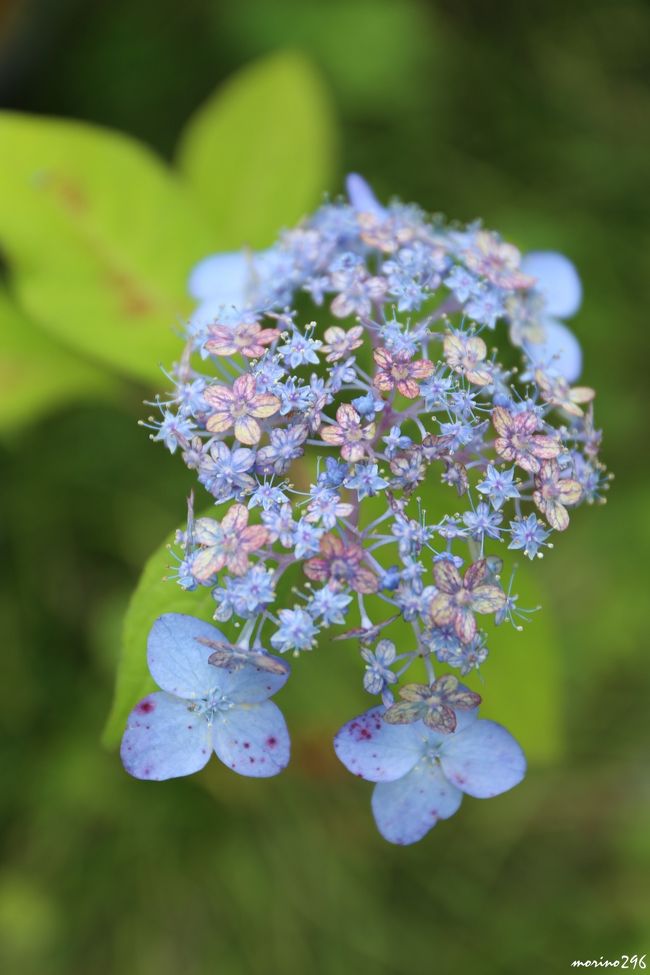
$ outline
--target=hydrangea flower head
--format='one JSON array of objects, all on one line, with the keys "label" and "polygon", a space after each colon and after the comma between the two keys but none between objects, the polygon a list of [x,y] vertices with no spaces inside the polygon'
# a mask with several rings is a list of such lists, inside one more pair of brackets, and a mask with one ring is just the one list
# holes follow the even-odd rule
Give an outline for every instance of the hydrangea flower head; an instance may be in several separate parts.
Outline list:
[{"label": "hydrangea flower head", "polygon": [[[477,223],[461,228],[396,201],[384,206],[359,175],[347,179],[348,198],[327,202],[266,250],[208,256],[192,273],[189,289],[198,303],[172,375],[174,390],[159,404],[160,418],[150,420],[154,438],[180,454],[205,491],[198,519],[190,512],[174,578],[187,590],[208,586],[215,600],[214,619],[241,629],[235,646],[184,618],[172,659],[179,668],[186,650],[194,683],[161,673],[157,648],[149,661],[164,696],[147,717],[136,709],[129,721],[122,753],[130,771],[148,777],[183,774],[204,765],[211,747],[238,772],[278,771],[288,757],[288,738],[268,698],[287,678],[283,657],[321,649],[336,667],[336,640],[356,640],[359,653],[359,690],[378,697],[378,705],[340,730],[334,748],[352,772],[377,783],[371,804],[380,830],[392,842],[411,843],[458,809],[463,793],[486,798],[519,783],[526,768],[520,748],[505,728],[477,717],[478,697],[458,680],[479,669],[489,654],[485,621],[522,628],[526,615],[500,577],[510,550],[532,560],[552,549],[554,533],[568,529],[569,509],[601,498],[608,481],[597,456],[601,436],[594,423],[594,390],[574,384],[582,367],[579,344],[563,321],[578,311],[582,290],[573,265],[561,255],[541,252],[523,257],[514,245]],[[513,344],[521,364],[510,369],[499,360],[503,343]],[[152,632],[153,647],[171,623],[159,621]],[[248,741],[257,761],[246,766],[243,742]],[[194,630],[217,646],[209,655]],[[498,635],[490,638],[490,652],[498,653]],[[275,758],[262,746],[273,737]]]}]

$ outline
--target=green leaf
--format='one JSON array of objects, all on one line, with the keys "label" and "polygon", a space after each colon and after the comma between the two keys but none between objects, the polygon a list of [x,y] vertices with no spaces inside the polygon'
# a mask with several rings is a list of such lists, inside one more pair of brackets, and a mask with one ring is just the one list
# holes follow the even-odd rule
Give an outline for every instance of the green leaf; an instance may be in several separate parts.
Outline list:
[{"label": "green leaf", "polygon": [[249,246],[262,247],[271,243],[281,228],[293,225],[320,202],[325,191],[331,187],[335,136],[331,109],[324,87],[309,61],[296,52],[280,52],[255,62],[227,81],[190,121],[181,139],[178,157],[180,166],[212,218],[215,231],[214,250]]},{"label": "green leaf", "polygon": [[164,581],[172,559],[169,548],[173,542],[175,533],[173,531],[149,559],[131,599],[124,619],[122,648],[118,668],[113,703],[103,732],[102,741],[108,747],[113,747],[120,741],[128,715],[135,703],[156,687],[149,673],[146,658],[146,648],[147,636],[154,622],[162,613],[171,612],[187,613],[210,621],[214,610],[214,603],[209,588],[191,592],[184,591],[174,581]]},{"label": "green leaf", "polygon": [[[487,617],[478,618],[488,633],[489,656],[479,673],[467,679],[468,686],[482,695],[481,715],[503,724],[518,739],[531,762],[539,765],[556,761],[564,751],[565,677],[562,667],[561,642],[555,630],[549,606],[543,606],[519,632],[506,622],[497,627],[485,622]],[[533,567],[520,564],[516,571],[513,591],[520,595],[519,606],[532,607],[544,602]],[[504,569],[504,579],[509,578]]]},{"label": "green leaf", "polygon": [[214,240],[184,185],[149,150],[128,137],[82,123],[0,112],[0,245],[8,260],[16,296],[28,315],[71,347],[141,380],[160,382],[159,363],[169,364],[179,353],[178,326],[192,308],[186,293],[187,276],[193,265],[214,249]]},{"label": "green leaf", "polygon": [[0,289],[0,433],[10,433],[25,423],[36,419],[57,407],[80,398],[109,397],[115,388],[115,380],[100,369],[76,356],[57,343],[45,332],[33,323],[17,306],[6,291]]}]

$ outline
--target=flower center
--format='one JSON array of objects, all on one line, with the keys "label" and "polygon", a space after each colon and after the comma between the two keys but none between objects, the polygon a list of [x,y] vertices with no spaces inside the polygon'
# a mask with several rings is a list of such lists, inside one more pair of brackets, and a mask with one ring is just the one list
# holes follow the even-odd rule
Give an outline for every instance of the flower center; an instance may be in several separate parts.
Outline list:
[{"label": "flower center", "polygon": [[236,399],[232,405],[231,410],[231,416],[236,419],[243,417],[248,415],[248,405],[246,401],[241,399]]},{"label": "flower center", "polygon": [[399,381],[408,378],[410,374],[410,369],[408,365],[394,365],[391,369],[391,375],[395,381]]},{"label": "flower center", "polygon": [[225,695],[220,690],[216,689],[208,693],[206,697],[198,701],[192,703],[189,707],[190,710],[198,714],[211,724],[218,713],[224,712],[228,711],[234,707],[234,702]]}]

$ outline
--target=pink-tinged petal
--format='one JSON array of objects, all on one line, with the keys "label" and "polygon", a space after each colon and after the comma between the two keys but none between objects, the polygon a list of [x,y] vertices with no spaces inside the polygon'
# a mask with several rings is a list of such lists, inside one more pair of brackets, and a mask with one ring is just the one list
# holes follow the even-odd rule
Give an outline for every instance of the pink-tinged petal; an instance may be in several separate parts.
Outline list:
[{"label": "pink-tinged petal", "polygon": [[549,481],[554,482],[558,480],[560,472],[560,468],[556,459],[551,458],[542,462],[540,468],[537,480],[542,481]]},{"label": "pink-tinged petal", "polygon": [[333,424],[335,425],[321,427],[320,431],[320,436],[323,441],[331,445],[339,445],[344,442],[345,436],[343,431],[340,426]]},{"label": "pink-tinged petal", "polygon": [[241,532],[248,525],[249,512],[245,505],[237,503],[232,505],[222,519],[221,526],[224,532],[237,533]]},{"label": "pink-tinged petal", "polygon": [[193,533],[194,540],[199,544],[204,545],[213,545],[222,538],[222,534],[221,527],[216,520],[206,517],[200,517],[194,522]]},{"label": "pink-tinged petal", "polygon": [[229,711],[219,712],[212,725],[212,734],[214,749],[220,760],[227,766],[239,774],[250,777],[268,777],[276,775],[287,766],[290,756],[290,740],[286,724],[281,711],[272,701],[266,700],[259,703],[236,706]]},{"label": "pink-tinged petal", "polygon": [[531,439],[533,445],[532,450],[536,457],[545,459],[557,457],[560,452],[560,442],[555,438],[550,436],[538,434]]},{"label": "pink-tinged petal", "polygon": [[517,414],[513,419],[513,424],[518,434],[532,434],[538,429],[539,423],[537,415],[532,410]]},{"label": "pink-tinged petal", "polygon": [[374,361],[379,365],[382,370],[388,370],[392,365],[394,360],[392,355],[386,348],[381,348],[374,350],[373,355]]},{"label": "pink-tinged petal", "polygon": [[369,594],[377,591],[379,587],[378,579],[371,570],[366,568],[359,568],[355,573],[351,582],[352,588],[357,592],[363,594]]},{"label": "pink-tinged petal", "polygon": [[464,579],[464,587],[467,589],[474,589],[479,586],[487,574],[488,568],[486,559],[481,559],[471,565],[465,574]]},{"label": "pink-tinged petal", "polygon": [[[495,449],[497,453],[507,461],[513,461],[517,455],[515,450],[508,440],[498,437],[495,439]],[[537,463],[535,467],[538,467]]]},{"label": "pink-tinged petal", "polygon": [[229,411],[235,397],[231,389],[222,385],[208,386],[203,393],[203,398],[207,403],[216,408],[216,410]]},{"label": "pink-tinged petal", "polygon": [[414,725],[390,725],[382,719],[383,707],[376,707],[353,719],[341,728],[334,739],[334,748],[338,758],[350,772],[369,781],[391,781],[401,778],[416,765],[426,745],[427,731]]},{"label": "pink-tinged petal", "polygon": [[139,779],[159,781],[195,773],[204,767],[212,753],[210,729],[205,719],[189,709],[190,705],[184,700],[163,692],[151,694],[137,705],[129,716],[126,729],[122,739],[120,753],[125,770],[131,775]]},{"label": "pink-tinged petal", "polygon": [[491,584],[478,586],[472,590],[472,611],[482,614],[494,613],[503,608],[507,599],[502,589],[495,585]]},{"label": "pink-tinged petal", "polygon": [[212,433],[221,433],[225,432],[232,427],[234,421],[230,414],[225,412],[219,412],[211,415],[206,422],[206,429]]},{"label": "pink-tinged petal", "polygon": [[346,550],[342,540],[337,536],[327,532],[320,540],[320,551],[323,556],[327,558],[332,558],[342,556]]},{"label": "pink-tinged petal", "polygon": [[511,789],[523,779],[526,769],[526,761],[523,751],[512,735],[504,728],[495,722],[481,719],[473,723],[464,730],[446,738],[441,749],[441,764],[445,776],[462,791],[477,798],[490,798]]},{"label": "pink-tinged petal", "polygon": [[475,336],[466,340],[466,349],[467,357],[476,361],[479,362],[485,359],[487,354],[487,346],[482,338]]},{"label": "pink-tinged petal", "polygon": [[465,352],[465,345],[458,336],[452,335],[446,335],[443,340],[443,349],[444,355],[448,362],[454,365],[454,367],[458,365],[464,356]]},{"label": "pink-tinged petal", "polygon": [[467,380],[475,385],[482,386],[489,385],[492,381],[492,376],[490,372],[487,368],[476,368],[467,370],[465,373]]},{"label": "pink-tinged petal", "polygon": [[360,564],[364,556],[364,550],[362,546],[356,543],[349,543],[344,550],[345,559],[351,564],[356,565]]},{"label": "pink-tinged petal", "polygon": [[261,428],[255,419],[251,416],[239,417],[235,422],[234,429],[235,437],[242,443],[250,446],[258,443],[261,437]]},{"label": "pink-tinged petal", "polygon": [[205,348],[210,354],[225,357],[230,357],[236,354],[239,350],[234,343],[211,339],[205,343]]},{"label": "pink-tinged petal", "polygon": [[250,344],[243,347],[239,350],[245,357],[252,359],[259,359],[265,352],[264,346],[258,343],[259,344]]},{"label": "pink-tinged petal", "polygon": [[431,618],[433,622],[439,626],[445,626],[450,625],[453,621],[456,613],[456,609],[449,595],[440,591],[433,598],[428,609],[428,614]]},{"label": "pink-tinged petal", "polygon": [[215,574],[223,568],[226,558],[222,552],[218,552],[213,548],[207,548],[193,557],[191,567],[193,576],[200,582],[206,582],[212,578]]},{"label": "pink-tinged petal", "polygon": [[232,391],[235,397],[243,400],[246,402],[250,401],[256,394],[256,381],[254,376],[250,373],[244,373],[235,380]]},{"label": "pink-tinged petal", "polygon": [[409,378],[397,380],[396,387],[399,393],[406,398],[411,399],[415,399],[419,393],[419,387],[417,382]]},{"label": "pink-tinged petal", "polygon": [[251,415],[257,418],[267,418],[275,414],[280,409],[280,400],[275,396],[271,394],[257,394],[253,399],[250,404],[249,410]]},{"label": "pink-tinged petal", "polygon": [[364,328],[361,326],[354,326],[347,332],[348,348],[358,348],[362,344],[362,340],[364,333]]},{"label": "pink-tinged petal", "polygon": [[506,452],[502,452],[501,455],[507,460],[514,460],[519,467],[528,472],[536,475],[540,469],[540,462],[536,457],[531,454],[523,454],[513,450],[511,458],[507,456]]},{"label": "pink-tinged petal", "polygon": [[496,406],[493,411],[492,418],[493,424],[498,434],[502,437],[506,437],[512,433],[513,427],[513,419],[510,413],[502,407]]},{"label": "pink-tinged petal", "polygon": [[444,560],[435,563],[433,569],[434,578],[436,587],[443,593],[452,594],[457,593],[462,587],[463,583],[457,568],[449,561]]},{"label": "pink-tinged petal", "polygon": [[558,498],[563,504],[576,504],[581,500],[583,493],[583,489],[581,485],[578,481],[571,479],[560,479],[557,486]]},{"label": "pink-tinged petal", "polygon": [[329,562],[324,559],[316,557],[305,562],[303,566],[303,571],[308,578],[314,581],[326,581],[329,577]]},{"label": "pink-tinged petal", "polygon": [[324,338],[327,344],[336,344],[345,338],[346,332],[341,326],[332,326],[324,331]]},{"label": "pink-tinged petal", "polygon": [[428,378],[433,373],[434,367],[432,362],[426,358],[422,360],[419,360],[411,364],[410,371],[413,378],[418,380]]},{"label": "pink-tinged petal", "polygon": [[238,348],[233,338],[233,331],[229,328],[221,326],[210,331],[210,337],[205,344],[207,351],[213,354],[225,356],[230,356],[236,354]]},{"label": "pink-tinged petal", "polygon": [[270,328],[268,329],[262,329],[256,336],[255,342],[265,346],[280,338],[280,329]]},{"label": "pink-tinged petal", "polygon": [[[399,695],[403,701],[412,702],[422,702],[429,698],[432,693],[428,684],[410,683],[402,686],[399,690]],[[386,720],[386,714],[383,719]]]},{"label": "pink-tinged petal", "polygon": [[338,318],[345,318],[353,312],[354,308],[346,294],[341,293],[336,296],[332,302],[331,307],[331,311],[334,316]]},{"label": "pink-tinged petal", "polygon": [[357,428],[360,424],[360,415],[354,407],[348,404],[342,404],[337,410],[336,415],[336,419],[342,428]]},{"label": "pink-tinged petal", "polygon": [[565,507],[558,501],[547,499],[542,496],[538,491],[533,492],[533,500],[552,528],[557,531],[565,531],[568,527],[570,522],[569,515]]},{"label": "pink-tinged petal", "polygon": [[425,836],[439,819],[450,818],[458,809],[462,800],[462,792],[447,780],[438,766],[427,761],[421,761],[406,775],[398,780],[378,783],[373,791],[371,803],[374,818],[380,833],[387,841],[400,845],[407,845],[417,842]]},{"label": "pink-tinged petal", "polygon": [[361,460],[364,456],[366,452],[366,446],[362,443],[356,443],[352,444],[344,444],[341,449],[341,456],[345,461],[354,462]]},{"label": "pink-tinged petal", "polygon": [[423,718],[424,724],[432,730],[441,732],[446,734],[453,733],[457,724],[456,717],[453,709],[447,705],[441,704],[432,709],[427,710]]},{"label": "pink-tinged petal", "polygon": [[242,548],[249,552],[257,551],[267,542],[269,535],[268,531],[264,526],[258,525],[251,525],[242,531],[240,537],[240,543]]},{"label": "pink-tinged petal", "polygon": [[394,381],[388,372],[378,372],[374,377],[373,384],[380,392],[390,392],[394,386]]},{"label": "pink-tinged petal", "polygon": [[457,636],[462,643],[470,643],[476,634],[476,622],[472,610],[465,608],[458,608],[454,617],[454,628]]},{"label": "pink-tinged petal", "polygon": [[408,724],[416,721],[423,717],[425,706],[420,702],[415,702],[401,701],[390,706],[385,713],[383,717],[384,721],[390,724]]},{"label": "pink-tinged petal", "polygon": [[583,417],[583,409],[569,398],[566,398],[556,404],[562,408],[568,414],[575,417]]},{"label": "pink-tinged petal", "polygon": [[162,689],[178,697],[193,700],[204,696],[214,686],[221,686],[218,674],[208,661],[211,650],[202,640],[224,643],[225,637],[217,628],[200,619],[180,613],[167,613],[156,619],[147,637],[147,662],[152,677]]},{"label": "pink-tinged petal", "polygon": [[231,574],[238,576],[244,575],[248,569],[250,564],[247,551],[242,547],[231,553],[226,556],[226,565]]}]

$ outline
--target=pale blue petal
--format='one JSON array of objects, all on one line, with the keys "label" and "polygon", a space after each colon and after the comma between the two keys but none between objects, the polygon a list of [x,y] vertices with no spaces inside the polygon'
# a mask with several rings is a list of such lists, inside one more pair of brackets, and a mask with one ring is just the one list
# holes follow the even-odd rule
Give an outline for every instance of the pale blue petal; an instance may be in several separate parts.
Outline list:
[{"label": "pale blue petal", "polygon": [[214,750],[223,763],[239,774],[252,777],[269,777],[277,774],[288,765],[290,754],[290,739],[284,718],[278,707],[271,700],[252,705],[235,707],[229,711],[218,714],[212,726],[212,733]]},{"label": "pale blue petal", "polygon": [[[223,319],[224,303],[216,299],[202,301],[192,313],[189,319],[188,328],[189,333],[193,334],[207,326],[214,323],[220,323]],[[232,309],[233,304],[231,303],[225,307]]]},{"label": "pale blue petal", "polygon": [[511,789],[523,779],[526,771],[526,761],[523,751],[512,735],[500,725],[492,721],[480,719],[465,730],[449,735],[440,750],[440,756],[443,772],[448,779],[464,792],[477,798],[489,798]]},{"label": "pale blue petal", "polygon": [[209,664],[208,659],[214,648],[201,643],[200,638],[215,642],[227,642],[225,637],[213,626],[199,619],[184,614],[170,613],[163,615],[156,620],[148,636],[147,649],[147,660],[152,677],[162,689],[183,698],[192,699],[206,696],[211,690],[222,687],[226,672]]},{"label": "pale blue petal", "polygon": [[[456,721],[456,733],[463,731],[475,724],[478,719],[478,708],[475,708],[469,711],[463,711],[459,710],[455,711]],[[440,736],[441,740],[444,741],[449,737],[445,734]]]},{"label": "pale blue petal", "polygon": [[194,267],[190,275],[188,286],[190,294],[196,299],[205,301],[210,300],[219,305],[233,305],[240,306],[244,304],[247,283],[251,268],[251,256],[244,251],[220,253],[205,258]]},{"label": "pale blue petal", "polygon": [[393,843],[405,845],[417,842],[435,825],[438,819],[447,819],[456,812],[462,802],[462,792],[447,780],[436,763],[423,759],[408,774],[396,781],[377,783],[372,796],[372,809],[378,829],[384,838]]},{"label": "pale blue petal", "polygon": [[386,214],[386,210],[379,202],[376,198],[369,184],[359,174],[351,173],[346,178],[346,188],[351,205],[355,211],[361,212],[370,213],[382,219]]},{"label": "pale blue petal", "polygon": [[546,310],[550,316],[564,318],[574,315],[580,307],[582,299],[582,286],[577,270],[571,261],[560,253],[549,251],[540,251],[527,253],[523,258],[521,266],[523,272],[537,279],[537,288],[543,295],[546,301]]},{"label": "pale blue petal", "polygon": [[192,774],[204,767],[212,753],[210,729],[204,718],[191,711],[187,702],[163,692],[157,692],[148,696],[134,708],[129,717],[121,745],[121,756],[124,767],[128,773],[137,778],[157,781]]},{"label": "pale blue petal", "polygon": [[413,768],[427,745],[428,738],[425,727],[422,723],[403,725],[390,725],[382,720],[383,707],[376,707],[350,721],[341,728],[334,739],[334,748],[339,759],[352,773],[367,780],[376,782],[391,781],[402,777]]},{"label": "pale blue petal", "polygon": [[[223,694],[235,703],[254,703],[264,701],[283,687],[290,675],[290,666],[284,661],[279,661],[286,666],[286,671],[282,674],[275,674],[259,668],[247,665],[239,670],[229,671],[219,668],[221,672],[219,686]],[[270,656],[274,661],[280,658]]]},{"label": "pale blue petal", "polygon": [[534,365],[546,368],[565,378],[570,383],[578,379],[582,370],[582,350],[578,340],[570,329],[565,325],[552,319],[546,319],[543,324],[545,335],[544,341],[537,343],[526,343],[526,350]]}]

